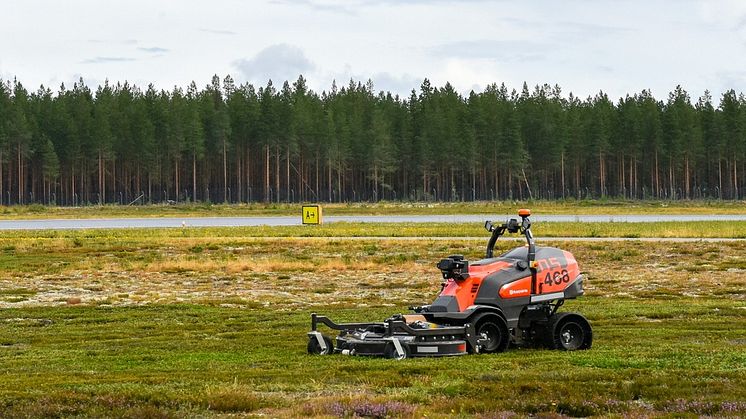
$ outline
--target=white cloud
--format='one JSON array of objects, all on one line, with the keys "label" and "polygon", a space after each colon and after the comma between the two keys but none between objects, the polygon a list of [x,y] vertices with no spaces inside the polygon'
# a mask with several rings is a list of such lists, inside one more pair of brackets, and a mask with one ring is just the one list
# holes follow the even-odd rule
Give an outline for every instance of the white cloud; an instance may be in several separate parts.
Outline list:
[{"label": "white cloud", "polygon": [[118,63],[131,61],[135,61],[135,59],[130,57],[104,57],[99,56],[91,58],[81,61],[82,64],[97,64],[114,63]]},{"label": "white cloud", "polygon": [[271,0],[270,3],[282,5],[299,6],[304,6],[318,12],[327,12],[340,13],[349,15],[353,15],[357,14],[356,10],[360,5],[353,2],[349,2],[314,0]]},{"label": "white cloud", "polygon": [[554,46],[550,43],[525,40],[493,40],[482,39],[478,40],[467,40],[448,43],[437,45],[431,48],[432,53],[437,56],[446,58],[487,59],[503,62],[520,61],[535,61],[547,56],[551,51]]},{"label": "white cloud", "polygon": [[202,28],[201,27],[198,31],[215,35],[226,35],[230,36],[238,34],[237,33],[233,31],[220,29]]},{"label": "white cloud", "polygon": [[295,80],[300,74],[306,75],[314,70],[314,65],[305,55],[302,49],[292,45],[284,44],[276,44],[263,49],[252,58],[237,60],[234,64],[239,73],[241,79],[261,84],[271,79],[278,85],[286,80],[291,81]]},{"label": "white cloud", "polygon": [[158,47],[141,47],[137,49],[140,51],[157,54],[161,54],[169,52],[170,50],[166,48]]},{"label": "white cloud", "polygon": [[140,42],[135,39],[89,39],[88,42],[93,44],[114,45],[136,45]]}]

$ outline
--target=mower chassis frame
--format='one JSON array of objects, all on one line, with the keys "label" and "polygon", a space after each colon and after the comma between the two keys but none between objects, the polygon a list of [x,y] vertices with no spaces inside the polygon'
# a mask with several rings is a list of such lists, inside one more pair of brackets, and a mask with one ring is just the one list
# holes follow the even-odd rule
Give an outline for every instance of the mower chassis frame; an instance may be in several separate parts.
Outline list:
[{"label": "mower chassis frame", "polygon": [[350,332],[371,326],[384,326],[384,337],[389,338],[395,338],[397,333],[412,336],[437,336],[444,335],[463,336],[464,340],[470,344],[472,348],[478,348],[478,339],[474,325],[467,323],[462,326],[444,326],[432,329],[416,329],[409,326],[405,321],[401,320],[388,319],[384,322],[342,323],[339,324],[334,322],[326,316],[311,313],[311,331],[309,335],[317,333],[318,324],[323,324],[331,329]]}]

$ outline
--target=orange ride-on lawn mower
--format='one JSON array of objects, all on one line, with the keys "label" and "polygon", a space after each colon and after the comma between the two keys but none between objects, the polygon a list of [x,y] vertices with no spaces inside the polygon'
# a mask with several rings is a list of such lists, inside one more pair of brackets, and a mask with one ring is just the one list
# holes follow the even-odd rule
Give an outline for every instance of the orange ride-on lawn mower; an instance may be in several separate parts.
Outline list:
[{"label": "orange ride-on lawn mower", "polygon": [[[578,313],[558,312],[564,301],[583,295],[583,278],[573,254],[553,247],[537,247],[532,236],[529,210],[519,210],[520,222],[514,218],[498,226],[487,220],[485,227],[491,234],[484,259],[472,262],[459,255],[450,256],[437,264],[444,280],[440,294],[432,304],[411,308],[415,314],[397,314],[382,322],[337,324],[324,316],[311,313],[311,329],[307,349],[310,354],[333,354],[383,356],[396,359],[412,357],[463,355],[469,353],[492,353],[505,351],[511,343],[520,346],[545,346],[553,349],[568,350],[590,349],[592,342],[592,329],[586,318]],[[494,258],[493,251],[496,240],[506,232],[525,235],[527,243]],[[317,331],[320,323],[340,332],[333,344],[331,339]]]}]

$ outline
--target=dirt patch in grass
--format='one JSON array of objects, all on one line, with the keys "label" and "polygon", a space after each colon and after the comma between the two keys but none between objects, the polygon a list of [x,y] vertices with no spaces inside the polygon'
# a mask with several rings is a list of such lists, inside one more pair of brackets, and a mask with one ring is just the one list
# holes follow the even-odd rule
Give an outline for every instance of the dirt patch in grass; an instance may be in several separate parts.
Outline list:
[{"label": "dirt patch in grass", "polygon": [[[446,254],[461,253],[473,261],[483,256],[483,244],[475,241],[454,239],[448,243],[391,239],[372,242],[340,239],[296,240],[290,238],[282,241],[257,238],[192,238],[163,242],[147,239],[115,243],[97,238],[90,241],[82,254],[74,247],[25,247],[16,258],[0,266],[0,307],[47,305],[65,305],[70,298],[79,298],[81,304],[122,306],[154,303],[221,302],[288,308],[310,307],[315,305],[352,306],[422,303],[430,301],[439,289],[440,277],[434,264]],[[641,299],[689,296],[727,295],[736,299],[746,299],[742,266],[746,243],[736,242],[708,243],[674,243],[618,242],[614,244],[546,241],[540,244],[558,246],[574,253],[586,277],[587,295],[605,298],[624,297]],[[499,243],[500,252],[516,245],[513,240]],[[207,250],[197,254],[191,250],[198,244]]]}]

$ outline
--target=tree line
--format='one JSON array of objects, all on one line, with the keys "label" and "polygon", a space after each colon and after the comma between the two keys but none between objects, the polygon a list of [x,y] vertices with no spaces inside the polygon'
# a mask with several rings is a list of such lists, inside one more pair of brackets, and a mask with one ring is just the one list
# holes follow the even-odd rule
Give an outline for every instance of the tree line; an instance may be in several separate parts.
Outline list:
[{"label": "tree line", "polygon": [[559,86],[523,86],[520,92],[494,83],[480,93],[460,94],[448,83],[436,88],[427,79],[405,99],[385,92],[375,93],[372,82],[354,82],[319,93],[309,89],[303,76],[278,88],[270,80],[266,86],[237,85],[231,77],[213,77],[211,83],[200,89],[193,81],[186,89],[158,90],[151,84],[144,90],[127,82],[97,86],[94,92],[81,80],[55,92],[43,86],[31,93],[18,81],[0,81],[0,203],[6,205],[36,203],[63,205],[148,202],[278,202],[323,201],[544,199],[616,197],[630,199],[742,199],[746,191],[743,183],[746,161],[746,98],[732,90],[723,93],[717,106],[708,92],[694,101],[682,87],[676,87],[665,100],[656,99],[648,90],[613,101],[603,92],[584,99],[563,94]]}]

